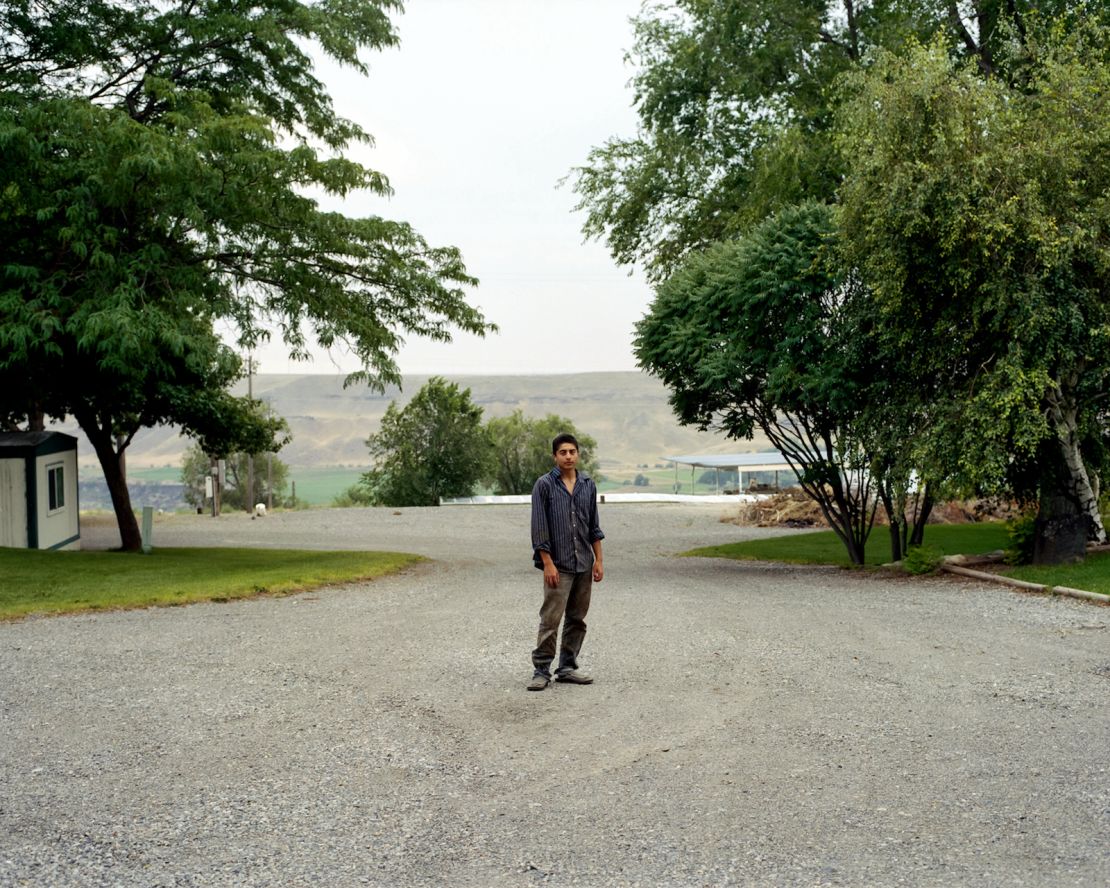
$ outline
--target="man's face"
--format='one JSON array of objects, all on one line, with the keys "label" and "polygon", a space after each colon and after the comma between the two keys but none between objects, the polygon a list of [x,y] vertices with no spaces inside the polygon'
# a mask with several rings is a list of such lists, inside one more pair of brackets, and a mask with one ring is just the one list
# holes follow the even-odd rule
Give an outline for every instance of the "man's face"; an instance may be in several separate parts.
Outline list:
[{"label": "man's face", "polygon": [[577,447],[573,444],[568,442],[559,445],[554,454],[554,459],[557,467],[562,471],[567,471],[575,468],[578,460],[579,454]]}]

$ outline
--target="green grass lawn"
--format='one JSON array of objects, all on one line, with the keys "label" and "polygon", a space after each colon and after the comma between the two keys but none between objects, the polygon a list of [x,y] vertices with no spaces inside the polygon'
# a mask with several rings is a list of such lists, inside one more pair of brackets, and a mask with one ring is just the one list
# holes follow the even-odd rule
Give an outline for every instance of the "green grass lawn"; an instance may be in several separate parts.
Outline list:
[{"label": "green grass lawn", "polygon": [[0,549],[0,619],[14,619],[34,613],[52,614],[93,610],[173,605],[202,601],[222,601],[261,594],[282,594],[312,589],[324,585],[376,578],[423,560],[421,556],[393,552],[313,551],[274,549],[156,549],[149,555],[94,551],[49,551]]},{"label": "green grass lawn", "polygon": [[[829,564],[849,566],[844,546],[832,531],[826,530],[699,548],[682,554],[687,556],[718,557],[742,560],[761,560],[803,564]],[[1007,576],[1051,586],[1063,586],[1110,595],[1110,551],[1090,555],[1082,564],[1069,565],[1008,567],[1003,571]],[[1009,543],[1005,524],[1000,522],[987,522],[976,524],[948,525],[931,525],[926,529],[925,544],[945,555],[964,554],[980,554],[1006,548]],[[866,563],[872,565],[887,563],[890,558],[889,537],[886,527],[878,527],[871,533],[866,549]]]},{"label": "green grass lawn", "polygon": [[[844,545],[830,529],[720,545],[695,549],[683,554],[690,556],[734,558],[741,560],[768,560],[804,564],[827,564],[850,565]],[[943,554],[978,554],[1005,548],[1008,543],[1007,530],[1001,521],[976,524],[952,525],[931,525],[926,529],[924,545],[937,549]],[[882,564],[891,560],[888,528],[878,527],[870,534],[865,551],[866,564]]]},{"label": "green grass lawn", "polygon": [[1041,566],[1024,566],[1011,568],[1006,571],[1007,575],[1023,580],[1053,586],[1062,586],[1110,595],[1110,552],[1100,552],[1089,555],[1083,563],[1073,565]]}]

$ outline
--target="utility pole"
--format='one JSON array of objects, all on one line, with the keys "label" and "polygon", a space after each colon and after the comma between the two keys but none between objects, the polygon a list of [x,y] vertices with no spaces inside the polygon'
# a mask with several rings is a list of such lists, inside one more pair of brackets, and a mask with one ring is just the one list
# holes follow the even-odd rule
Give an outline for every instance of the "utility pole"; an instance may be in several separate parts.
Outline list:
[{"label": "utility pole", "polygon": [[[247,455],[247,479],[246,494],[244,497],[244,505],[248,513],[253,513],[255,504],[254,487],[254,478],[253,455],[249,453]],[[247,362],[248,370],[248,400],[253,403],[253,356],[248,352]]]},{"label": "utility pole", "polygon": [[212,517],[218,517],[219,513],[219,460],[215,457],[211,457],[210,475],[212,490],[212,500],[211,505],[212,513]]}]

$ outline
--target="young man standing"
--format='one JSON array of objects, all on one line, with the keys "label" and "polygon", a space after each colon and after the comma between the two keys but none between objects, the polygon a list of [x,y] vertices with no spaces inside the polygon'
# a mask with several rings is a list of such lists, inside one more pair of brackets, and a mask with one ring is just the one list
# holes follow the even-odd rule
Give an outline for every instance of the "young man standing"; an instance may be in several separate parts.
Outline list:
[{"label": "young man standing", "polygon": [[543,570],[543,597],[537,643],[532,655],[534,675],[527,689],[531,691],[542,691],[550,682],[560,621],[563,625],[556,681],[589,685],[593,678],[577,670],[577,659],[586,631],[585,618],[589,608],[593,582],[601,582],[604,576],[601,540],[605,537],[599,526],[596,486],[590,478],[577,470],[579,451],[576,437],[563,433],[554,439],[552,449],[555,468],[535,482],[531,499],[531,530],[534,565]]}]

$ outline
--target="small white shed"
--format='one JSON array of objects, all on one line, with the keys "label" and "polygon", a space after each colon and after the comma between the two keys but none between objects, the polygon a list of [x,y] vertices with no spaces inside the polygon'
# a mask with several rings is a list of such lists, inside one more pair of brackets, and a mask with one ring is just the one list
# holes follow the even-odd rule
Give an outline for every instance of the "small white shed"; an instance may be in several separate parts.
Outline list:
[{"label": "small white shed", "polygon": [[39,549],[80,549],[77,465],[77,439],[62,432],[0,432],[0,546]]}]

